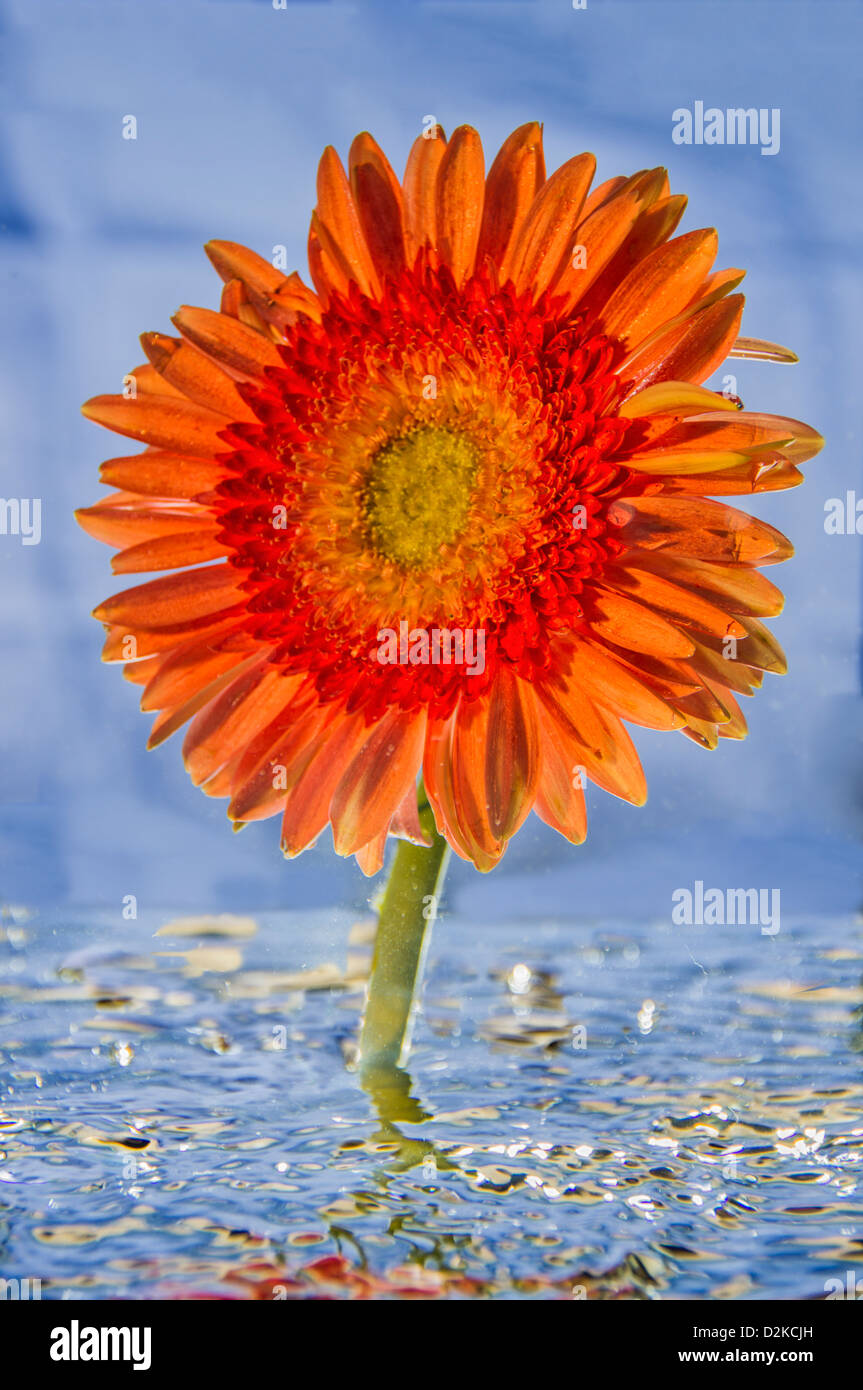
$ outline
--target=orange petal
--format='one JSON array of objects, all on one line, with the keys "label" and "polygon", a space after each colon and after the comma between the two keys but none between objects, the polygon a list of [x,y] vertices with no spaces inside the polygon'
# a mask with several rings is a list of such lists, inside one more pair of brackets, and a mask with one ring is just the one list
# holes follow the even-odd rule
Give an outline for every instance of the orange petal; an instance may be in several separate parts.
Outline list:
[{"label": "orange petal", "polygon": [[126,548],[112,558],[111,567],[114,574],[124,574],[154,572],[175,569],[224,557],[227,552],[226,546],[217,537],[217,529],[214,525],[209,527],[144,541]]},{"label": "orange petal", "polygon": [[[793,418],[739,410],[731,418],[706,415],[691,423],[689,429],[698,435],[700,443],[708,443],[712,447],[747,449],[751,451],[767,451],[772,446],[781,450],[782,454],[795,465],[805,462],[813,457],[823,448],[824,440],[811,426]],[[680,431],[679,427],[669,438],[673,440]]]},{"label": "orange petal", "polygon": [[754,338],[740,337],[736,341],[729,353],[730,357],[742,359],[769,361],[780,363],[791,364],[798,362],[799,358],[792,350],[774,343]]},{"label": "orange petal", "polygon": [[487,255],[495,266],[503,265],[527,213],[545,180],[545,167],[542,142],[542,127],[534,121],[521,126],[510,134],[499,151],[488,173],[481,229],[476,260],[479,267]]},{"label": "orange petal", "polygon": [[196,529],[212,530],[214,524],[205,512],[191,503],[159,506],[137,497],[131,498],[131,505],[125,500],[128,494],[118,493],[91,507],[76,509],[75,516],[79,525],[89,534],[108,544],[123,547],[162,536],[169,536]]},{"label": "orange petal", "polygon": [[182,727],[191,718],[210,703],[228,686],[260,659],[256,654],[247,658],[241,665],[228,670],[217,676],[199,691],[180,705],[163,710],[154,721],[147,745],[148,751],[158,747]]},{"label": "orange petal", "polygon": [[[219,798],[230,796],[234,778],[241,754],[237,754],[202,785],[199,789],[209,797]],[[243,828],[239,825],[235,824],[232,828],[236,830]]]},{"label": "orange petal", "polygon": [[[736,659],[744,664],[756,669],[783,675],[787,669],[785,653],[773,634],[756,618],[741,615],[741,621],[747,632],[746,638],[736,642]],[[723,643],[707,635],[700,637],[700,644],[723,656]]]},{"label": "orange petal", "polygon": [[484,697],[462,703],[457,711],[452,740],[452,770],[454,801],[461,836],[469,847],[476,866],[485,872],[501,857],[508,840],[522,824],[533,805],[540,767],[539,738],[533,689],[513,674],[507,666],[501,666]]},{"label": "orange petal", "polygon": [[160,660],[159,656],[152,657],[128,663],[123,669],[123,678],[132,684],[145,685],[151,678],[158,668]]},{"label": "orange petal", "polygon": [[339,262],[344,265],[348,282],[353,280],[366,296],[378,291],[379,285],[359,214],[347,177],[338,155],[332,146],[327,146],[319,163],[317,185],[317,216],[330,240],[330,254],[337,250]]},{"label": "orange petal", "polygon": [[395,811],[415,784],[422,760],[427,714],[395,709],[389,712],[368,731],[367,737],[343,775],[333,795],[330,811],[336,852],[343,855],[352,854],[387,829]]},{"label": "orange petal", "polygon": [[109,459],[100,466],[100,478],[103,483],[138,494],[169,499],[192,499],[198,494],[212,491],[227,475],[225,469],[213,462],[163,451],[147,450],[140,454]]},{"label": "orange petal", "polygon": [[220,303],[220,314],[237,320],[268,341],[272,341],[272,330],[251,303],[247,289],[240,279],[233,279],[224,283]]},{"label": "orange petal", "polygon": [[659,615],[643,605],[597,585],[584,604],[585,617],[591,629],[609,641],[628,650],[666,658],[687,657],[693,650],[693,645],[688,636]]},{"label": "orange petal", "polygon": [[151,363],[147,362],[132,369],[124,378],[124,388],[133,388],[136,394],[170,396],[183,399],[184,393],[163,378]]},{"label": "orange petal", "polygon": [[[298,272],[290,272],[268,299],[254,298],[254,304],[259,314],[265,319],[270,331],[277,339],[286,327],[292,326],[302,314],[319,323],[321,319],[321,304],[313,290],[304,283]],[[247,323],[253,321],[241,312],[241,316]]]},{"label": "orange petal", "polygon": [[245,324],[222,313],[191,306],[182,306],[172,320],[183,337],[237,378],[243,380],[251,380],[261,377],[267,367],[282,367],[282,362],[274,343]]},{"label": "orange petal", "polygon": [[758,618],[747,616],[740,619],[749,634],[744,642],[738,642],[738,654],[742,661],[763,670],[778,674],[784,674],[787,670],[787,662],[784,650],[773,634]]},{"label": "orange petal", "polygon": [[704,307],[723,298],[740,284],[745,277],[746,272],[736,268],[729,268],[712,273],[698,289],[693,298],[693,303],[697,302],[700,307]]},{"label": "orange petal", "polygon": [[785,462],[776,462],[759,470],[758,475],[752,489],[753,493],[781,490],[797,486],[804,481],[802,473],[794,466]]},{"label": "orange petal", "polygon": [[711,563],[705,561],[689,559],[661,550],[656,552],[634,552],[627,555],[626,565],[652,570],[715,602],[730,613],[761,617],[779,615],[783,609],[784,601],[781,591],[758,570],[741,566]]},{"label": "orange petal", "polygon": [[786,461],[764,461],[755,456],[749,459],[746,464],[713,473],[698,473],[683,475],[669,475],[661,478],[661,491],[666,494],[704,497],[705,493],[717,496],[746,495],[785,489],[797,486],[804,481],[802,473]]},{"label": "orange petal", "polygon": [[284,855],[292,857],[302,852],[312,844],[328,822],[330,804],[335,790],[344,774],[345,765],[353,758],[357,748],[367,737],[368,731],[361,714],[347,715],[334,713],[329,728],[311,745],[303,767],[288,793],[283,816],[281,845]]},{"label": "orange petal", "polygon": [[454,131],[441,159],[436,186],[436,211],[437,247],[443,261],[450,266],[457,285],[473,272],[480,231],[484,197],[484,158],[480,137],[472,127],[464,125]]},{"label": "orange petal", "polygon": [[232,380],[213,362],[193,345],[161,333],[146,333],[141,335],[141,343],[151,363],[162,378],[192,401],[225,415],[232,420],[256,421],[256,416],[238,393]]},{"label": "orange petal", "polygon": [[458,708],[445,720],[429,719],[423,761],[423,779],[425,790],[434,814],[437,828],[460,857],[469,861],[472,856],[467,842],[461,832],[453,787],[452,742]]},{"label": "orange petal", "polygon": [[383,866],[388,835],[386,829],[356,852],[356,863],[366,877],[374,876]]},{"label": "orange petal", "polygon": [[623,361],[616,371],[626,386],[627,395],[660,380],[683,379],[699,383],[708,378],[727,356],[738,330],[743,308],[744,296],[735,294],[669,325]]},{"label": "orange petal", "polygon": [[[310,222],[309,244],[310,267],[317,287],[325,303],[331,290],[347,297],[352,284],[358,284],[357,274],[342,251],[339,243],[314,211]],[[371,287],[367,292],[364,288],[365,276],[359,287],[363,293],[377,296],[381,292],[378,277],[369,258],[371,281]]]},{"label": "orange petal", "polygon": [[736,450],[744,454],[765,455],[780,451],[790,457],[794,449],[794,461],[801,462],[815,454],[823,442],[814,430],[793,419],[744,411],[718,412],[711,410],[695,418],[666,422],[665,430],[650,440],[650,447],[666,452],[699,449]]},{"label": "orange petal", "polygon": [[646,207],[663,204],[670,196],[670,183],[667,169],[661,166],[642,171],[632,177],[632,182],[642,191]]},{"label": "orange petal", "polygon": [[669,381],[656,383],[632,394],[618,407],[617,414],[628,419],[651,417],[662,415],[688,416],[721,411],[737,413],[736,402],[706,388],[684,381]]},{"label": "orange petal", "polygon": [[92,398],[82,406],[82,413],[88,418],[116,432],[167,450],[204,456],[226,451],[226,446],[218,435],[230,423],[225,417],[199,405],[171,396],[146,395],[138,398],[127,398],[121,395],[103,395]]},{"label": "orange petal", "polygon": [[668,702],[699,687],[702,679],[694,673],[690,663],[692,658],[680,659],[667,659],[618,647],[594,633],[589,640],[611,655],[616,662],[632,673]]},{"label": "orange petal", "polygon": [[284,325],[294,322],[299,311],[319,319],[319,306],[315,296],[304,284],[296,272],[286,276],[269,262],[247,248],[229,241],[211,241],[205,245],[205,251],[222,279],[227,282],[237,279],[241,281],[255,309],[268,323]]},{"label": "orange petal", "polygon": [[629,180],[619,196],[632,192],[640,199],[642,210],[625,239],[579,305],[589,316],[598,313],[611,295],[633,268],[656,247],[665,242],[673,233],[685,210],[687,202],[685,195],[659,196],[666,180],[665,171],[660,169],[646,172]]},{"label": "orange petal", "polygon": [[301,313],[319,322],[321,315],[321,305],[314,291],[305,286],[297,273],[293,271],[266,299],[258,296],[253,298],[241,280],[230,280],[224,285],[220,303],[221,314],[238,321],[255,332],[269,342],[277,343],[282,340],[286,329],[297,321]]},{"label": "orange petal", "polygon": [[564,309],[569,312],[581,301],[625,242],[642,210],[642,205],[636,192],[630,189],[618,196],[602,203],[585,217],[586,205],[575,233],[575,243],[569,257],[565,258],[552,286],[555,294],[564,296]]},{"label": "orange petal", "polygon": [[405,267],[405,246],[401,187],[385,155],[368,132],[363,132],[354,139],[349,154],[351,188],[370,255],[379,277],[397,276]]},{"label": "orange petal", "polygon": [[703,283],[716,256],[719,241],[714,229],[689,232],[656,248],[633,268],[604,306],[600,320],[603,331],[630,347],[639,343],[686,307],[699,285]]},{"label": "orange petal", "polygon": [[310,273],[317,292],[324,307],[328,305],[333,292],[347,295],[350,279],[349,273],[345,265],[341,262],[333,241],[313,211],[311,218],[308,239],[307,251]]},{"label": "orange petal", "polygon": [[199,693],[217,677],[238,667],[248,660],[248,655],[232,650],[221,649],[208,639],[186,643],[165,657],[158,657],[158,666],[149,680],[141,700],[141,709],[146,712],[176,707]]},{"label": "orange petal", "polygon": [[763,672],[733,658],[729,650],[728,656],[722,655],[696,641],[696,651],[687,663],[699,676],[702,681],[708,680],[721,683],[725,691],[732,690],[750,697],[763,683]]},{"label": "orange petal", "polygon": [[564,690],[574,681],[601,707],[610,709],[620,717],[649,728],[668,731],[679,728],[683,722],[669,703],[651,689],[630,670],[614,659],[607,650],[590,641],[580,641],[573,650],[564,681]]},{"label": "orange petal", "polygon": [[542,759],[536,799],[533,808],[539,818],[574,844],[584,843],[587,831],[587,815],[583,788],[585,777],[568,762],[559,744],[556,725],[546,714],[540,700],[537,707],[542,749]]},{"label": "orange petal", "polygon": [[285,675],[263,661],[259,661],[229,686],[196,716],[187,733],[183,747],[183,757],[186,768],[194,784],[199,785],[210,777],[238,752],[242,751],[250,741],[291,699],[301,678]]},{"label": "orange petal", "polygon": [[244,624],[244,615],[235,613],[227,618],[220,614],[210,617],[150,631],[134,629],[130,632],[126,625],[112,626],[106,624],[107,634],[101,657],[103,662],[125,661],[133,658],[168,652],[193,640],[201,639],[205,636],[214,640],[218,637],[239,634]]},{"label": "orange petal", "polygon": [[627,465],[637,472],[664,479],[682,477],[694,474],[703,476],[706,472],[720,474],[724,471],[753,465],[749,453],[725,451],[707,448],[695,450],[656,449],[632,454],[627,458]]},{"label": "orange petal", "polygon": [[585,153],[568,160],[545,183],[529,209],[515,244],[511,260],[501,265],[501,280],[511,278],[519,292],[531,288],[537,296],[545,291],[571,256],[575,239],[575,232],[587,192],[595,171],[596,161],[592,154]]},{"label": "orange petal", "polygon": [[322,735],[327,734],[332,724],[332,710],[321,704],[312,682],[306,680],[297,687],[292,697],[277,714],[247,745],[237,769],[228,817],[243,823],[263,819],[285,808],[287,794],[303,772]]},{"label": "orange petal", "polygon": [[610,202],[615,195],[623,191],[632,183],[626,176],[617,176],[607,180],[593,188],[586,199],[582,214],[583,219],[590,217],[600,207]]},{"label": "orange petal", "polygon": [[241,587],[243,577],[228,564],[216,564],[149,581],[125,591],[105,601],[94,610],[93,617],[124,629],[136,628],[146,631],[213,617],[217,614],[227,617],[227,611],[240,604],[245,604],[246,596]]},{"label": "orange petal", "polygon": [[238,279],[255,295],[266,299],[276,291],[284,279],[284,275],[269,262],[250,249],[235,242],[211,239],[203,248],[223,282]]},{"label": "orange petal", "polygon": [[247,295],[241,280],[237,279],[232,279],[224,282],[220,303],[220,310],[223,315],[227,315],[235,319],[239,318],[241,307],[248,302]]},{"label": "orange petal", "polygon": [[727,722],[731,717],[731,712],[728,706],[720,701],[709,687],[709,683],[705,683],[702,688],[680,699],[675,706],[683,713],[688,724],[694,719],[704,723],[719,724]]},{"label": "orange petal", "polygon": [[693,717],[687,726],[681,732],[700,746],[711,751],[716,749],[718,742],[718,731],[715,725],[705,721],[700,721]]},{"label": "orange petal", "polygon": [[419,817],[417,794],[416,788],[412,787],[395,811],[390,828],[390,834],[398,838],[403,839],[415,844],[430,847],[432,840],[423,830]]},{"label": "orange petal", "polygon": [[662,551],[669,548],[677,555],[722,563],[761,564],[778,562],[788,558],[794,552],[787,538],[767,523],[721,503],[706,499],[644,496],[622,500],[613,504],[608,513],[612,524],[622,526],[625,542],[634,548]]},{"label": "orange petal", "polygon": [[433,136],[422,135],[415,140],[407,162],[404,178],[404,230],[408,265],[412,267],[420,250],[424,245],[437,246],[436,204],[436,189],[439,169],[447,145],[440,126],[435,126]]},{"label": "orange petal", "polygon": [[730,713],[730,718],[719,727],[718,734],[720,738],[744,739],[748,732],[748,726],[744,715],[737,702],[729,691],[719,686],[713,686]]},{"label": "orange petal", "polygon": [[611,793],[637,805],[644,805],[647,793],[643,771],[630,738],[620,720],[610,711],[600,711],[588,696],[572,683],[564,693],[540,685],[538,692],[555,732],[554,743],[573,780],[583,774]]}]

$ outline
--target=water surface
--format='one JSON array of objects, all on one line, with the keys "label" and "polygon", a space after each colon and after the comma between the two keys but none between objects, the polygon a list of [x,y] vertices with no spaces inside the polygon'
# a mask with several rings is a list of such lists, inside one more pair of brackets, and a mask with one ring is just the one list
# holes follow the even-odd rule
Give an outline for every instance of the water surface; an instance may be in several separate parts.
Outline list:
[{"label": "water surface", "polygon": [[0,956],[2,1088],[0,1095],[0,1275],[41,1279],[43,1298],[261,1297],[824,1298],[828,1280],[863,1272],[861,1021],[861,923],[837,918],[788,922],[770,939],[753,927],[681,928],[661,923],[503,922],[481,925],[451,917],[437,922],[411,1061],[412,1118],[396,1125],[377,1115],[352,1066],[371,928],[336,914],[275,914],[259,918],[87,920],[30,917],[6,913]]}]

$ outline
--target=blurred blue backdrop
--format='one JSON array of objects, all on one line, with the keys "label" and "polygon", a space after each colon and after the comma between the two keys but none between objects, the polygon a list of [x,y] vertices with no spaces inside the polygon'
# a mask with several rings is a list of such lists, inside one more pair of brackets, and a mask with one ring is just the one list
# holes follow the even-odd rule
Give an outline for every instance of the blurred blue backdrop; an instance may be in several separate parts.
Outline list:
[{"label": "blurred blue backdrop", "polygon": [[[103,631],[87,614],[101,598],[126,586],[109,575],[109,552],[77,530],[71,510],[98,499],[97,463],[124,448],[77,413],[86,396],[120,389],[123,374],[142,360],[138,332],[170,329],[169,317],[181,302],[216,307],[220,285],[200,247],[210,237],[236,239],[269,256],[279,243],[302,272],[317,160],[327,142],[345,154],[355,132],[370,128],[400,170],[426,115],[479,128],[489,161],[509,130],[531,118],[543,120],[549,168],[587,147],[597,153],[600,179],[663,162],[691,203],[683,227],[718,226],[721,264],[747,267],[745,332],[794,346],[800,365],[736,364],[739,391],[748,406],[811,420],[828,438],[803,487],[751,506],[794,539],[798,556],[776,574],[789,600],[774,629],[788,650],[791,671],[745,705],[752,734],[709,755],[679,736],[636,734],[652,794],[641,811],[594,791],[588,844],[575,850],[532,818],[490,879],[457,862],[450,877],[449,900],[477,920],[570,913],[668,917],[674,887],[704,883],[781,887],[784,916],[857,906],[863,825],[863,702],[860,687],[861,537],[825,534],[824,502],[863,486],[860,474],[860,96],[861,6],[852,0],[683,0],[487,3],[304,4],[246,0],[5,0],[2,5],[3,126],[0,147],[3,496],[42,498],[42,543],[0,535],[3,673],[0,796],[0,896],[8,902],[117,906],[128,893],[149,907],[232,910],[364,903],[370,884],[326,842],[290,865],[279,857],[276,820],[231,835],[221,802],[208,801],[187,782],[176,741],[149,755],[136,690],[98,660]],[[781,109],[781,151],[768,158],[757,147],[679,146],[671,141],[672,111],[695,103]],[[123,116],[137,117],[138,140],[122,139]]]}]

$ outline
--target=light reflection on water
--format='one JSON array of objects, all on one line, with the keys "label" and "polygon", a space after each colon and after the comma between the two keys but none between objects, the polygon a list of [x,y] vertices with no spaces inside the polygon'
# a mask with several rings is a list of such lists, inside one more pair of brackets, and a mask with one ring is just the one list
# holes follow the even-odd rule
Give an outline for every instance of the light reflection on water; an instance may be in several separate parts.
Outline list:
[{"label": "light reflection on water", "polygon": [[94,913],[89,923],[6,913],[0,943],[0,1276],[42,1278],[43,1297],[609,1297],[824,1298],[826,1281],[863,1266],[861,1025],[863,938],[859,922],[837,918],[786,923],[774,939],[747,927],[694,929],[647,923],[518,922],[479,926],[450,917],[437,923],[406,1093],[376,1115],[351,1066],[369,950],[369,928],[330,915],[294,914],[170,923],[167,915],[120,923]]}]

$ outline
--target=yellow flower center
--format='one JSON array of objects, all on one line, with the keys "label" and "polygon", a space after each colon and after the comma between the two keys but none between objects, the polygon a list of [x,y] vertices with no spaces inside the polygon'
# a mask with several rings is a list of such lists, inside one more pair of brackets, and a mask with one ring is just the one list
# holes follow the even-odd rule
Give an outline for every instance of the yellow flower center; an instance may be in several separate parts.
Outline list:
[{"label": "yellow flower center", "polygon": [[388,440],[375,454],[362,501],[369,539],[377,552],[402,568],[415,569],[434,562],[443,548],[460,534],[469,510],[479,459],[479,450],[468,437],[439,426],[422,426]]}]

